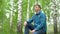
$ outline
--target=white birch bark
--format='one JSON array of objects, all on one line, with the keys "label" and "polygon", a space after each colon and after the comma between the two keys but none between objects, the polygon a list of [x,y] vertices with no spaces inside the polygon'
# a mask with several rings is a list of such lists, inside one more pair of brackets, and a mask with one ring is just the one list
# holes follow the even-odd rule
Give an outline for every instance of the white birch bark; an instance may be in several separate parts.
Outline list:
[{"label": "white birch bark", "polygon": [[52,0],[53,6],[53,16],[54,28],[54,34],[57,34],[57,2],[56,1],[58,0]]},{"label": "white birch bark", "polygon": [[12,23],[13,19],[12,20],[13,16],[12,18],[13,14],[14,8],[14,0],[10,0],[11,9],[10,16],[10,29],[12,27]]},{"label": "white birch bark", "polygon": [[22,21],[21,23],[22,19],[22,0],[18,0],[18,17],[17,26],[17,30],[18,32],[22,32]]}]

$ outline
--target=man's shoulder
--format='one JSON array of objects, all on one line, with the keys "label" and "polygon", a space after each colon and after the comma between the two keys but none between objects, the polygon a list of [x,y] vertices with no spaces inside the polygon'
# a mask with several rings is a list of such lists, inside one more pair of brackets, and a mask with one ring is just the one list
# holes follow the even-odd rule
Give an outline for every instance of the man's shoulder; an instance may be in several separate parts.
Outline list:
[{"label": "man's shoulder", "polygon": [[42,12],[41,11],[40,16],[46,16],[44,12]]}]

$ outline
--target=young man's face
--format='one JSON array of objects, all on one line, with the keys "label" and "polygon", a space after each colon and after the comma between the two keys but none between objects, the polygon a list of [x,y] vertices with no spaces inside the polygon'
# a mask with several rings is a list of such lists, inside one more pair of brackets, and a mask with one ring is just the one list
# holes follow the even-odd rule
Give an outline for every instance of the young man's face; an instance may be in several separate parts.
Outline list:
[{"label": "young man's face", "polygon": [[40,10],[39,6],[35,6],[34,8],[36,12],[40,11]]}]

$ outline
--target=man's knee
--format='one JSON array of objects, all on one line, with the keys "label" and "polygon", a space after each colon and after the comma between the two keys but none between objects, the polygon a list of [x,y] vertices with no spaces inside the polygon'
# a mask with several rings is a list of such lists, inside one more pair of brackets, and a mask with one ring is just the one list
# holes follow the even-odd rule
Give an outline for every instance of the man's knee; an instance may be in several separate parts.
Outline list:
[{"label": "man's knee", "polygon": [[46,34],[46,32],[35,31],[33,34]]}]

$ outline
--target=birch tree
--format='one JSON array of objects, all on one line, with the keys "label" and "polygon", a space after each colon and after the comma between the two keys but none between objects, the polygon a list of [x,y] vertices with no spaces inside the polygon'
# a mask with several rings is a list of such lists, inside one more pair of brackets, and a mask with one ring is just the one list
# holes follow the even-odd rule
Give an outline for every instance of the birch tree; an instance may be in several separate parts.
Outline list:
[{"label": "birch tree", "polygon": [[10,4],[11,6],[10,11],[11,9],[10,14],[10,30],[12,27],[13,20],[13,16],[14,6],[14,0],[10,0]]},{"label": "birch tree", "polygon": [[28,4],[27,11],[27,22],[29,18],[29,6],[30,0],[28,0]]},{"label": "birch tree", "polygon": [[38,0],[35,0],[35,4],[38,4]]},{"label": "birch tree", "polygon": [[56,1],[58,0],[52,0],[53,6],[52,4],[53,10],[52,8],[53,12],[53,16],[54,28],[54,34],[57,34],[57,2]]},{"label": "birch tree", "polygon": [[17,32],[21,34],[22,34],[22,0],[18,0],[18,16],[17,27]]}]

